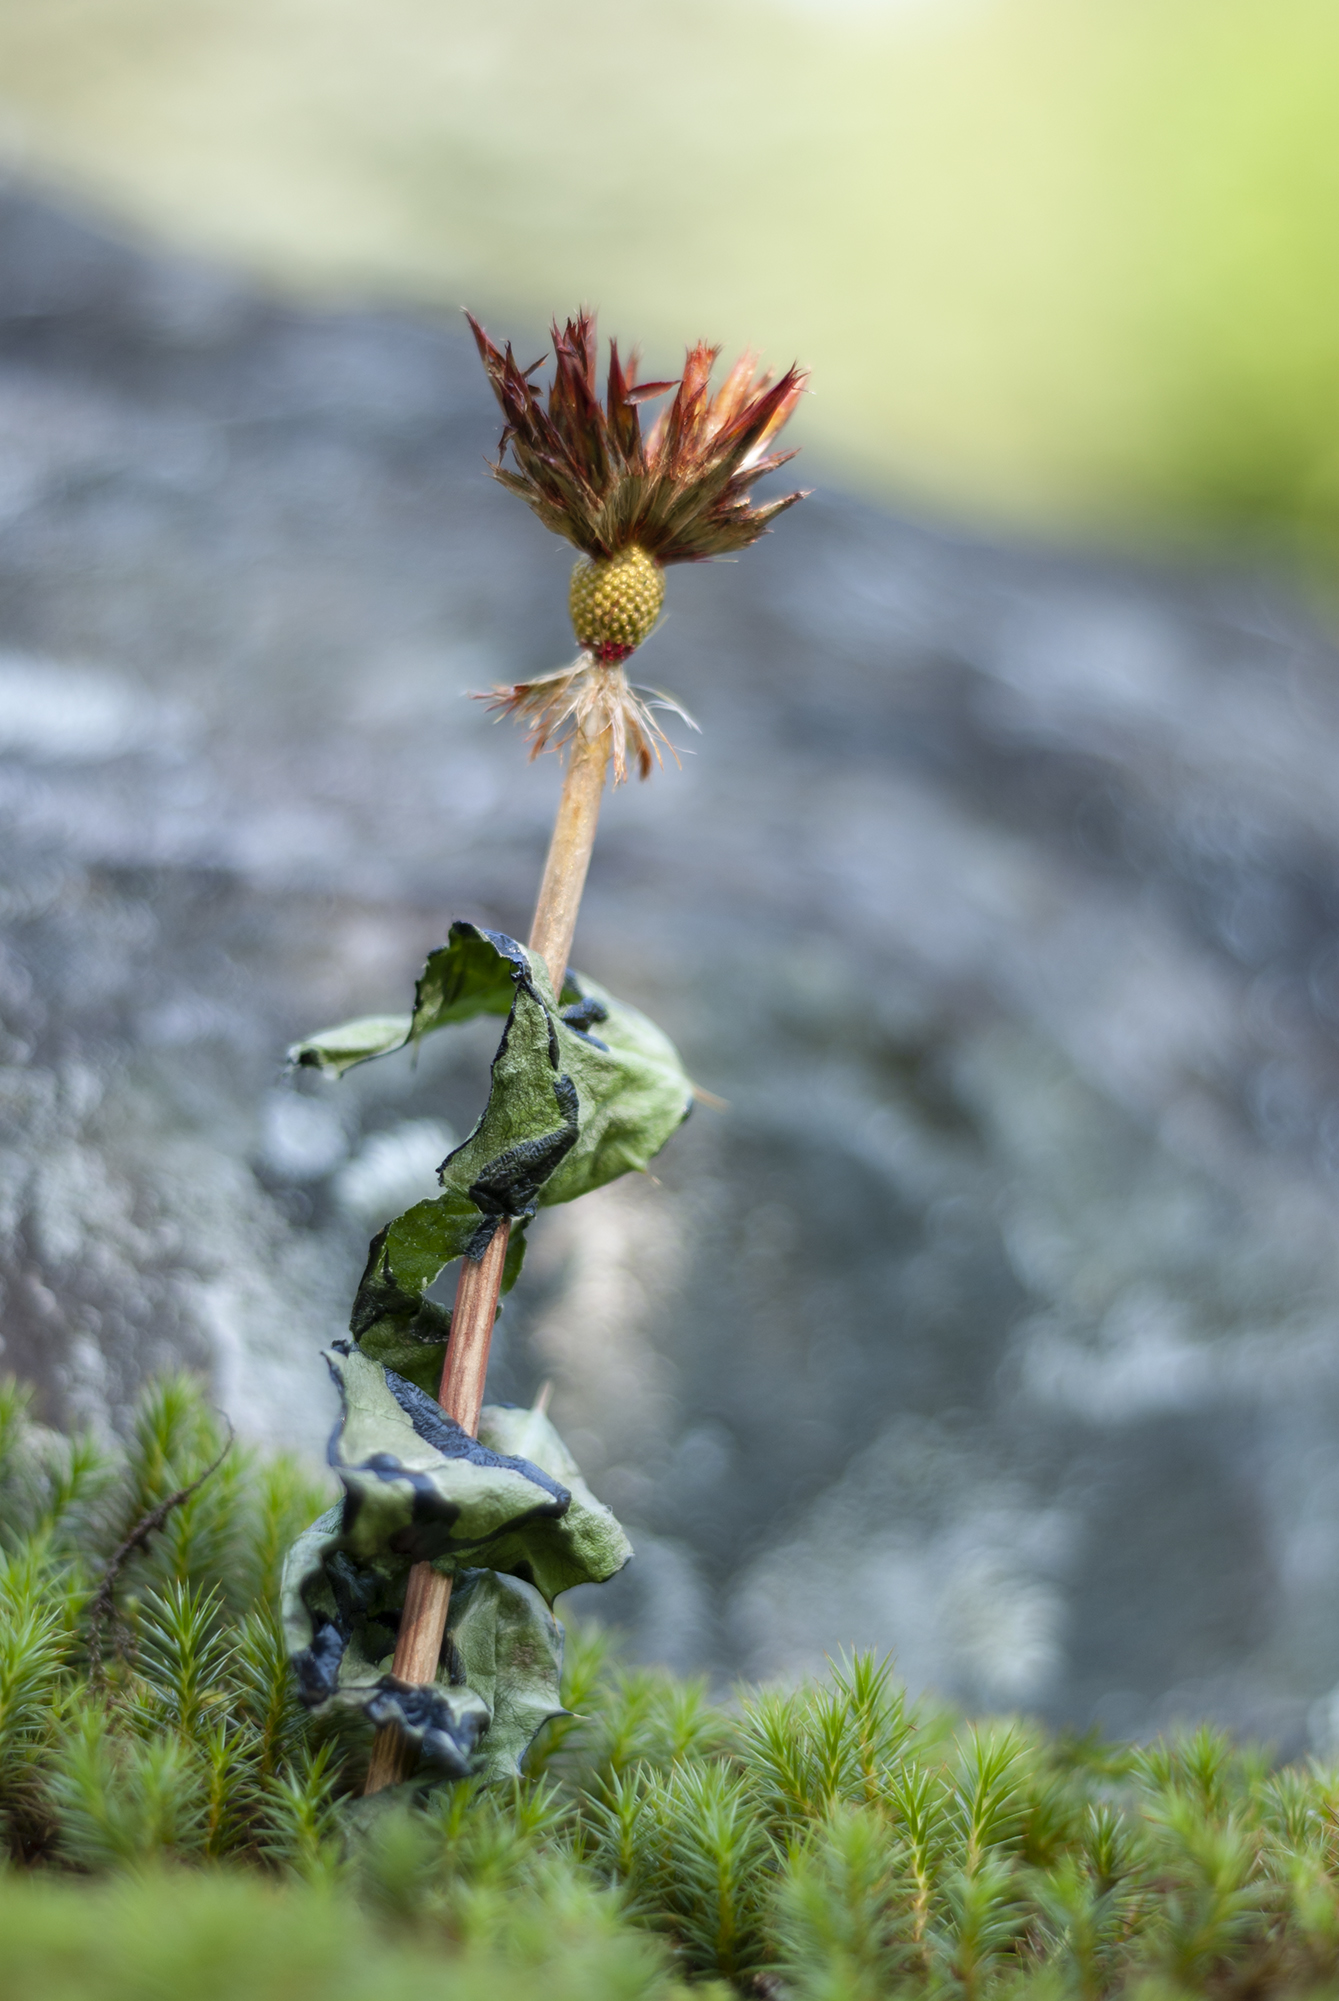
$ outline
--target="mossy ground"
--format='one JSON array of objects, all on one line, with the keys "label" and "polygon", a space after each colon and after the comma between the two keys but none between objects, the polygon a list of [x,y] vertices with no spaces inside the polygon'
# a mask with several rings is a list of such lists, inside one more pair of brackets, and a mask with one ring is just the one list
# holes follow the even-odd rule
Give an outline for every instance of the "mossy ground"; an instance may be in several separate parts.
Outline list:
[{"label": "mossy ground", "polygon": [[1339,1990],[1339,1769],[1283,1767],[1208,1730],[1142,1747],[1057,1738],[1019,1720],[972,1724],[942,1708],[908,1706],[886,1667],[866,1658],[836,1665],[826,1685],[713,1702],[702,1684],[621,1665],[600,1633],[571,1636],[565,1719],[536,1745],[525,1782],[500,1789],[457,1784],[359,1828],[351,1815],[368,1749],[364,1729],[321,1736],[295,1704],[275,1618],[283,1547],[324,1501],[294,1464],[233,1451],[119,1572],[115,1617],[94,1642],[89,1611],[109,1557],[144,1514],[197,1476],[221,1447],[216,1424],[186,1380],[152,1389],[126,1452],[113,1455],[32,1426],[12,1385],[0,1402],[0,1794],[9,1865],[0,1877],[0,1995],[258,2001],[539,1997],[552,2001],[663,2001],[686,1985],[816,2001],[904,1994],[1307,1994]]}]

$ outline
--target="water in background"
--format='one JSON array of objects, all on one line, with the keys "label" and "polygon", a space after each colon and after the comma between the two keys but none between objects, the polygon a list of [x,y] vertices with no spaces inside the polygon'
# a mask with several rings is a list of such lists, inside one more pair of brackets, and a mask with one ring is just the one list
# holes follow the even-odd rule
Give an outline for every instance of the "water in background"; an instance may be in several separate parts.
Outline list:
[{"label": "water in background", "polygon": [[[966,1700],[1132,1729],[1208,1712],[1296,1747],[1339,1727],[1339,1264],[1334,1253],[1339,1146],[1339,695],[1334,648],[1285,595],[1240,576],[1141,573],[951,539],[822,492],[741,563],[677,573],[644,673],[683,698],[705,725],[691,759],[609,804],[578,941],[577,962],[661,1020],[725,1111],[700,1109],[648,1178],[545,1216],[499,1333],[493,1393],[524,1397],[551,1375],[558,1421],[639,1544],[638,1563],[603,1599],[649,1658],[755,1676],[806,1671],[841,1644],[895,1649],[906,1676]],[[340,1331],[369,1231],[416,1195],[481,1103],[489,1025],[330,1086],[281,1076],[286,1041],[336,1018],[403,1005],[418,962],[456,914],[524,932],[557,785],[466,692],[563,662],[566,553],[483,475],[497,422],[471,350],[455,329],[402,316],[279,309],[215,272],[129,252],[15,190],[0,205],[0,710],[3,1362],[37,1380],[51,1421],[121,1425],[145,1373],[180,1359],[206,1372],[242,1432],[319,1451],[333,1411],[318,1349]]]}]

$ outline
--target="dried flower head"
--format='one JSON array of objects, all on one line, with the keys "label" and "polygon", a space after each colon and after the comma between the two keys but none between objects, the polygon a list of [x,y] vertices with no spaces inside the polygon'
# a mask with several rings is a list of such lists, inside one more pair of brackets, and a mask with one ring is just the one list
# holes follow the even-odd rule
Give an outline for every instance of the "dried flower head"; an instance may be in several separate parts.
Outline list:
[{"label": "dried flower head", "polygon": [[[635,353],[625,368],[611,340],[605,404],[599,399],[595,318],[584,311],[562,329],[553,325],[555,368],[546,406],[531,379],[542,362],[521,369],[509,345],[502,353],[473,318],[467,315],[505,421],[495,473],[502,484],[525,499],[546,525],[597,562],[636,546],[662,566],[736,552],[757,539],[775,517],[804,496],[798,491],[755,509],[748,498],[754,482],[795,455],[769,451],[804,390],[807,374],[794,366],[778,379],[756,372],[757,356],[743,354],[713,397],[708,383],[720,350],[700,343],[688,351],[681,379],[638,383]],[[674,389],[674,398],[643,437],[639,406]],[[503,463],[509,447],[516,470]]]},{"label": "dried flower head", "polygon": [[[599,399],[595,318],[584,311],[553,332],[555,367],[546,402],[532,381],[541,361],[523,369],[467,315],[505,421],[493,475],[528,504],[545,524],[581,550],[571,581],[570,608],[582,655],[563,673],[494,694],[498,708],[525,715],[531,726],[532,754],[567,740],[574,728],[596,729],[608,715],[616,779],[624,778],[628,748],[646,777],[666,740],[649,707],[678,705],[630,690],[621,665],[651,633],[663,602],[665,565],[734,553],[756,540],[779,514],[805,496],[798,490],[759,507],[750,502],[753,483],[795,455],[770,449],[804,390],[808,374],[793,366],[778,379],[757,372],[757,356],[745,353],[713,396],[709,380],[720,349],[699,344],[688,351],[680,380],[638,383],[636,354],[625,366],[611,340],[605,401]],[[674,390],[673,397],[644,436],[639,406]]]}]

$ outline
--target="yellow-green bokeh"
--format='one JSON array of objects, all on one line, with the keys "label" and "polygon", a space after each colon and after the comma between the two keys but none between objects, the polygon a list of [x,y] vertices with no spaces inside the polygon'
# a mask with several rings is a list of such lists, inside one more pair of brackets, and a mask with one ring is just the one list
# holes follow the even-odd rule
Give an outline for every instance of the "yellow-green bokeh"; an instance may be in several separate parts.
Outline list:
[{"label": "yellow-green bokeh", "polygon": [[481,305],[504,331],[583,300],[600,304],[606,328],[640,336],[658,365],[698,333],[812,363],[817,391],[802,428],[849,480],[971,515],[1119,533],[1251,526],[1326,543],[1339,529],[1339,7],[1331,0],[922,0],[845,9],[793,0],[513,0],[497,9],[446,0],[0,0],[0,105],[11,152],[162,233],[245,261],[282,284]]}]

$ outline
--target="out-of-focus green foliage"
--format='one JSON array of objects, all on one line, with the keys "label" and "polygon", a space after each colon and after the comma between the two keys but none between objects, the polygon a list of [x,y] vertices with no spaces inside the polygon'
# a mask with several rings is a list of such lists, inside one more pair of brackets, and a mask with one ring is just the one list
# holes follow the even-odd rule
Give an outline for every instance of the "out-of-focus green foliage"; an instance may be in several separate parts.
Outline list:
[{"label": "out-of-focus green foliage", "polygon": [[190,1876],[166,1870],[145,1872],[100,1884],[9,1877],[0,1882],[0,1995],[30,2001],[271,2001],[551,2001],[669,2001],[674,1992],[652,1944],[620,1924],[609,1897],[577,1886],[569,1875],[529,1889],[515,1924],[499,1939],[495,1908],[468,1913],[465,1934],[452,1936],[444,1920],[434,1924],[394,1904],[378,1906],[370,1879],[364,1911],[339,1889],[311,1888],[216,1870]]},{"label": "out-of-focus green foliage", "polygon": [[1339,1772],[1316,1765],[1281,1768],[1207,1729],[1142,1748],[1054,1738],[1020,1721],[970,1725],[940,1708],[910,1708],[886,1668],[865,1657],[835,1667],[827,1684],[714,1702],[702,1684],[619,1664],[597,1631],[570,1637],[562,1717],[539,1740],[523,1780],[490,1786],[471,1780],[358,1803],[370,1729],[313,1730],[293,1702],[275,1624],[272,1547],[317,1500],[293,1466],[232,1453],[122,1571],[99,1669],[89,1653],[90,1611],[102,1565],[143,1513],[208,1467],[222,1441],[191,1384],[175,1380],[150,1392],[128,1452],[106,1453],[31,1426],[12,1385],[0,1397],[0,1783],[9,1866],[0,1870],[0,1995],[51,2001],[305,2001],[434,2001],[668,2001],[684,1987],[816,2001],[880,2001],[889,1994],[1058,1997],[1317,1994],[1339,1985]]},{"label": "out-of-focus green foliage", "polygon": [[284,283],[373,289],[486,311],[512,331],[588,300],[662,372],[699,333],[813,365],[816,393],[801,426],[851,477],[984,512],[1128,529],[1262,529],[1329,549],[1339,529],[1339,262],[1333,222],[1339,185],[1339,17],[1329,0],[671,0],[575,0],[558,15],[535,0],[490,9],[452,0],[0,0],[0,107],[23,156],[181,239],[247,261]]}]

